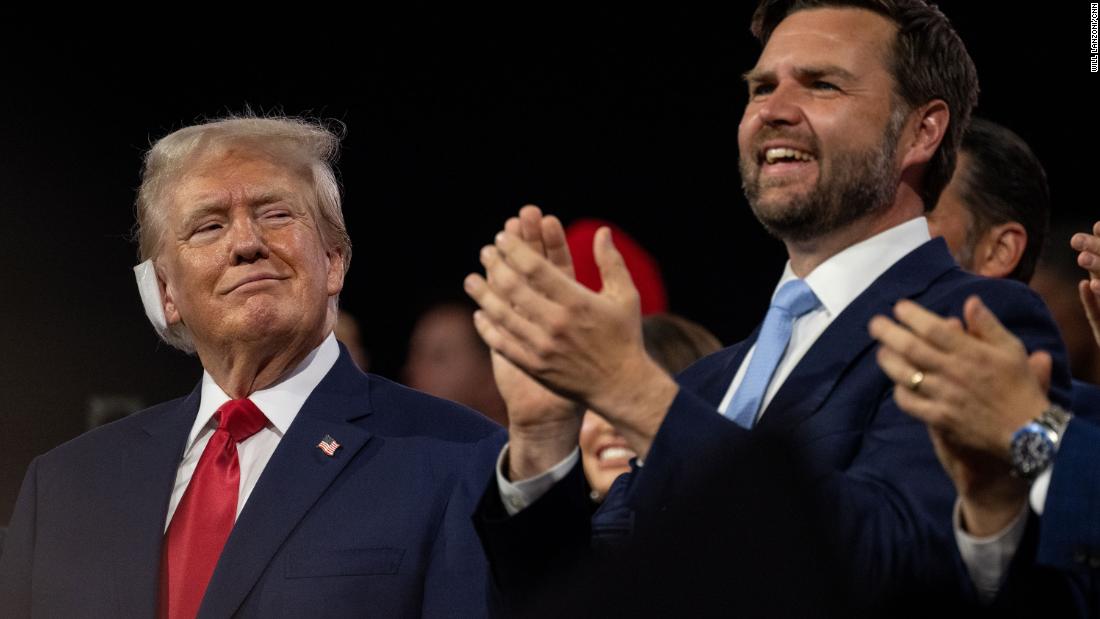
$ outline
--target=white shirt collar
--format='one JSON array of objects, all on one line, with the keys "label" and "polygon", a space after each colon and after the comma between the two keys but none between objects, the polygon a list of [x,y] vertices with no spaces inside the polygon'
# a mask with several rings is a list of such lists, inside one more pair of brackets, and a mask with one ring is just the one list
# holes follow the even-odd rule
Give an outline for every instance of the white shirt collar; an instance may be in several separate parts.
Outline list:
[{"label": "white shirt collar", "polygon": [[[907,221],[853,245],[827,259],[803,279],[822,303],[822,308],[832,317],[837,316],[881,275],[903,257],[930,239],[927,220],[922,216]],[[788,261],[773,296],[784,283],[797,278]]]},{"label": "white shirt collar", "polygon": [[[279,382],[250,394],[249,398],[266,416],[270,426],[282,437],[307,399],[335,363],[339,356],[339,348],[334,334],[330,333],[323,343],[309,353],[297,367]],[[220,406],[231,399],[204,369],[201,390],[201,395],[198,413],[190,433],[185,454],[190,450],[201,433],[208,427],[213,427],[212,418]]]}]

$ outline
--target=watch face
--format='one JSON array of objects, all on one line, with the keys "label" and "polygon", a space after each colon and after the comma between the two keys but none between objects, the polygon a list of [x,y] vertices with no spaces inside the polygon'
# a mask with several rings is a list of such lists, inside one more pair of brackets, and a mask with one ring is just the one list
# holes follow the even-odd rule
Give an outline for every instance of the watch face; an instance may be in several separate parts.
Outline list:
[{"label": "watch face", "polygon": [[1030,424],[1016,433],[1013,438],[1011,454],[1013,469],[1022,477],[1026,479],[1032,479],[1048,465],[1052,458],[1054,446],[1051,440],[1044,430],[1035,424]]}]

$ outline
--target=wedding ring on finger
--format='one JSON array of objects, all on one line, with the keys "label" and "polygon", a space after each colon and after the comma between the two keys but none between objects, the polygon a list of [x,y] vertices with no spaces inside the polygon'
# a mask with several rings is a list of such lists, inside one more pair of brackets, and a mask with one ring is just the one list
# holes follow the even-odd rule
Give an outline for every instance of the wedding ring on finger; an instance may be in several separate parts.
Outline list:
[{"label": "wedding ring on finger", "polygon": [[914,392],[917,392],[925,379],[925,375],[922,371],[918,370],[913,373],[910,377],[908,383],[908,388]]}]

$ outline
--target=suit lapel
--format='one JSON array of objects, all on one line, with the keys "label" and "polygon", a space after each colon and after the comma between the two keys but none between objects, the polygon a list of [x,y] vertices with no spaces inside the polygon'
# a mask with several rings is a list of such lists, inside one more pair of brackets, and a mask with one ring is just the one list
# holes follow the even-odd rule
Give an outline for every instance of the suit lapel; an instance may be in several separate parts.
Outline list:
[{"label": "suit lapel", "polygon": [[[342,347],[341,354],[336,364],[307,400],[275,450],[242,511],[223,551],[209,585],[199,613],[199,617],[228,617],[235,613],[259,579],[274,555],[299,522],[370,438],[370,433],[351,422],[369,414],[369,379],[353,366]],[[333,437],[340,445],[333,456],[327,456],[317,445],[327,435]]]},{"label": "suit lapel", "polygon": [[770,430],[793,427],[818,410],[849,367],[867,351],[874,343],[867,330],[870,319],[877,314],[890,314],[893,306],[900,299],[913,297],[926,290],[931,283],[947,272],[958,267],[948,252],[942,239],[933,239],[909,253],[879,277],[842,312],[818,339],[788,377],[767,408],[757,427]]},{"label": "suit lapel", "polygon": [[726,358],[720,360],[716,370],[693,380],[690,376],[690,369],[680,376],[686,379],[683,385],[717,409],[725,395],[747,353],[751,349],[759,335],[760,325],[744,340],[719,353]]},{"label": "suit lapel", "polygon": [[173,408],[153,416],[134,432],[134,436],[120,452],[117,476],[118,487],[125,494],[117,499],[123,509],[119,509],[111,530],[103,532],[106,538],[115,541],[107,546],[115,556],[111,562],[115,567],[117,588],[120,601],[120,616],[152,616],[156,615],[162,541],[167,510],[176,474],[186,441],[198,410],[200,391],[198,387]]}]

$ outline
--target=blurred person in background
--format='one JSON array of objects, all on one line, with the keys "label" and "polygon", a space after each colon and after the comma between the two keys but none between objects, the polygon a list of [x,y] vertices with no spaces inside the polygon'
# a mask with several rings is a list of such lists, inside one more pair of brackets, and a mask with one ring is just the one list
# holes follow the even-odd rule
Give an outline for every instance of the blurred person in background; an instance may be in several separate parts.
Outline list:
[{"label": "blurred person in background", "polygon": [[664,281],[658,261],[641,243],[615,223],[598,218],[584,217],[574,221],[565,227],[565,238],[573,259],[574,273],[577,281],[589,289],[599,293],[603,284],[593,249],[593,244],[597,230],[604,226],[611,230],[626,267],[638,292],[642,316],[668,312],[668,298]]},{"label": "blurred person in background", "polygon": [[[705,328],[694,322],[674,314],[663,313],[646,316],[642,322],[643,340],[647,353],[670,374],[678,374],[699,359],[721,349],[720,341]],[[591,498],[596,501],[602,501],[616,478],[630,470],[630,460],[637,456],[623,436],[616,432],[613,426],[592,410],[586,410],[580,433],[580,446],[584,471],[591,489]]]},{"label": "blurred person in background", "polygon": [[1077,380],[1100,385],[1100,348],[1094,345],[1089,321],[1076,290],[1083,276],[1082,266],[1078,262],[1078,253],[1065,241],[1080,233],[1092,234],[1092,223],[1079,218],[1055,216],[1052,222],[1050,237],[1052,241],[1044,251],[1031,282],[1031,287],[1039,293],[1049,307],[1066,343],[1071,372]]},{"label": "blurred person in background", "polygon": [[1100,388],[1090,381],[1100,357],[1097,347],[1092,346],[1088,322],[1075,291],[1083,273],[1069,244],[1065,242],[1073,234],[1060,227],[1053,237],[1057,241],[1045,249],[1052,208],[1046,173],[1041,163],[1025,142],[1007,127],[976,117],[964,133],[955,172],[928,219],[930,234],[943,237],[956,260],[963,269],[988,277],[1013,279],[1032,286],[1043,297],[1061,331],[1075,378],[1072,385],[1072,408],[1100,416]]},{"label": "blurred person in background", "polygon": [[940,196],[936,206],[927,216],[931,236],[942,236],[962,269],[988,277],[1016,279],[1026,284],[1030,281],[1039,261],[1049,225],[1051,202],[1046,173],[1041,163],[1024,141],[1008,128],[981,118],[973,118],[963,135],[958,159],[952,178]]},{"label": "blurred person in background", "polygon": [[411,335],[403,377],[405,384],[414,389],[470,407],[502,426],[507,426],[507,411],[493,377],[490,352],[473,327],[473,306],[469,302],[448,301],[433,305],[418,318]]},{"label": "blurred person in background", "polygon": [[368,372],[370,368],[370,357],[363,342],[362,332],[357,318],[344,309],[339,309],[334,333],[337,340],[346,347],[353,362],[364,372]]},{"label": "blurred person in background", "polygon": [[[507,426],[507,410],[493,376],[490,352],[473,327],[473,312],[477,307],[465,299],[441,301],[432,305],[418,318],[411,334],[403,378],[405,384],[415,389],[468,406],[503,426]],[[600,219],[580,218],[566,228],[567,241],[574,252],[574,263],[577,280],[590,289],[598,291],[602,284],[592,250],[592,242],[596,229],[604,224],[617,231],[617,243],[622,249],[626,265],[639,290],[643,315],[666,311],[668,303],[665,287],[657,261],[648,250],[619,227]]]}]

